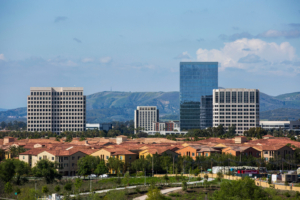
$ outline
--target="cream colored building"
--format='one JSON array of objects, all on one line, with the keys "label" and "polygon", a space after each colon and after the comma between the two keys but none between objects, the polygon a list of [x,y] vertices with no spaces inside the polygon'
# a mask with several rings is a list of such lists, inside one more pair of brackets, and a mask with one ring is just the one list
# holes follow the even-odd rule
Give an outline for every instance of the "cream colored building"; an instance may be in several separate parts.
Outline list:
[{"label": "cream colored building", "polygon": [[48,160],[52,162],[55,162],[59,164],[59,168],[58,171],[61,175],[66,176],[73,176],[77,174],[77,163],[79,159],[96,151],[97,150],[90,149],[86,149],[78,150],[74,149],[68,150],[50,150],[39,148],[41,149],[33,149],[26,152],[20,154],[19,156],[19,160],[28,163],[31,167],[35,167],[38,161],[43,160]]},{"label": "cream colored building", "polygon": [[231,126],[236,126],[236,134],[243,135],[244,131],[254,127],[259,127],[259,89],[233,89],[229,88],[227,89],[213,89],[213,126],[216,127],[220,125],[227,129]]},{"label": "cream colored building", "polygon": [[139,106],[138,105],[137,110],[134,111],[134,123],[135,133],[139,132],[136,130],[139,129],[139,131],[152,131],[154,130],[153,126],[153,122],[159,122],[159,111],[156,106]]},{"label": "cream colored building", "polygon": [[27,98],[27,131],[49,131],[54,132],[58,134],[64,131],[85,131],[86,115],[86,97],[83,93],[83,87],[30,87],[30,94]]}]

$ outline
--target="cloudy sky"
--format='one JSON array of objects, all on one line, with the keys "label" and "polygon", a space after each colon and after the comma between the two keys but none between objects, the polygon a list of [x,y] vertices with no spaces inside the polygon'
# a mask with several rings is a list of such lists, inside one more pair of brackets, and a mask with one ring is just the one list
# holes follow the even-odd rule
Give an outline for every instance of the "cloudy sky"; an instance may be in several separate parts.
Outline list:
[{"label": "cloudy sky", "polygon": [[174,0],[164,1],[159,0],[143,1],[120,1],[61,1],[4,1],[0,0],[0,108],[13,108],[26,106],[26,97],[29,93],[31,87],[83,87],[86,95],[101,91],[175,91],[179,91],[179,61],[219,61],[219,86],[223,87],[248,88],[257,88],[261,91],[271,95],[300,91],[300,0],[278,0],[212,1],[178,1]]}]

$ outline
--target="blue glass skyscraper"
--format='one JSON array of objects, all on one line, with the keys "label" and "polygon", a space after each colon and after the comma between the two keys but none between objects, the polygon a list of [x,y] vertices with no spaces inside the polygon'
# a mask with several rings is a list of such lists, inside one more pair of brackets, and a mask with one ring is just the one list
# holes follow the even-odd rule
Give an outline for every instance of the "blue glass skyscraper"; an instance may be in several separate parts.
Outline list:
[{"label": "blue glass skyscraper", "polygon": [[218,89],[218,62],[180,62],[180,130],[199,129],[203,129],[208,127],[212,127],[212,93],[213,89]]}]

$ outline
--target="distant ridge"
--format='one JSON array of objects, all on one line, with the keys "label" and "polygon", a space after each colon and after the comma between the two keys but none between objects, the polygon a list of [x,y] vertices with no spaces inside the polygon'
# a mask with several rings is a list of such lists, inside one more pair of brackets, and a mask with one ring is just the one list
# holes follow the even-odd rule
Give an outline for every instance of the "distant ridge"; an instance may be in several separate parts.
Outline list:
[{"label": "distant ridge", "polygon": [[[108,91],[104,91],[93,94],[87,96],[87,122],[103,122],[120,121],[133,120],[133,112],[137,106],[157,106],[160,111],[160,118],[163,120],[179,120],[179,92],[128,92]],[[260,103],[261,119],[267,119],[272,120],[276,118],[277,120],[288,119],[292,120],[299,119],[300,99],[300,92],[284,94],[273,97],[264,93],[260,92]],[[13,109],[4,111],[0,111],[0,121],[8,121],[19,120],[26,121],[26,107]]]}]

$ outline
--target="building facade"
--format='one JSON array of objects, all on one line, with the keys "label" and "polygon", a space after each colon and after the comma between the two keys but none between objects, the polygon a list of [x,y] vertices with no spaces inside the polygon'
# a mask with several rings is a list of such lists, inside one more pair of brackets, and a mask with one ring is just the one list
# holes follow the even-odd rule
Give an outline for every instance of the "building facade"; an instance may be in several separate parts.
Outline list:
[{"label": "building facade", "polygon": [[180,62],[180,130],[197,129],[204,129],[208,127],[212,127],[212,90],[218,88],[218,62]]},{"label": "building facade", "polygon": [[98,123],[86,123],[86,130],[100,130],[100,124]]},{"label": "building facade", "polygon": [[213,126],[216,127],[222,124],[225,129],[231,126],[236,126],[236,134],[242,135],[245,130],[248,130],[253,127],[259,127],[259,89],[213,89]]},{"label": "building facade", "polygon": [[279,130],[279,129],[283,130],[287,130],[300,131],[300,121],[260,121],[260,127],[267,130]]},{"label": "building facade", "polygon": [[83,93],[83,87],[30,87],[30,94],[27,98],[27,131],[39,131],[50,131],[54,132],[58,134],[64,131],[85,131],[86,113],[86,97]]},{"label": "building facade", "polygon": [[154,131],[153,122],[159,122],[159,111],[156,106],[139,106],[138,105],[137,110],[134,111],[134,125],[135,133],[139,131]]}]

